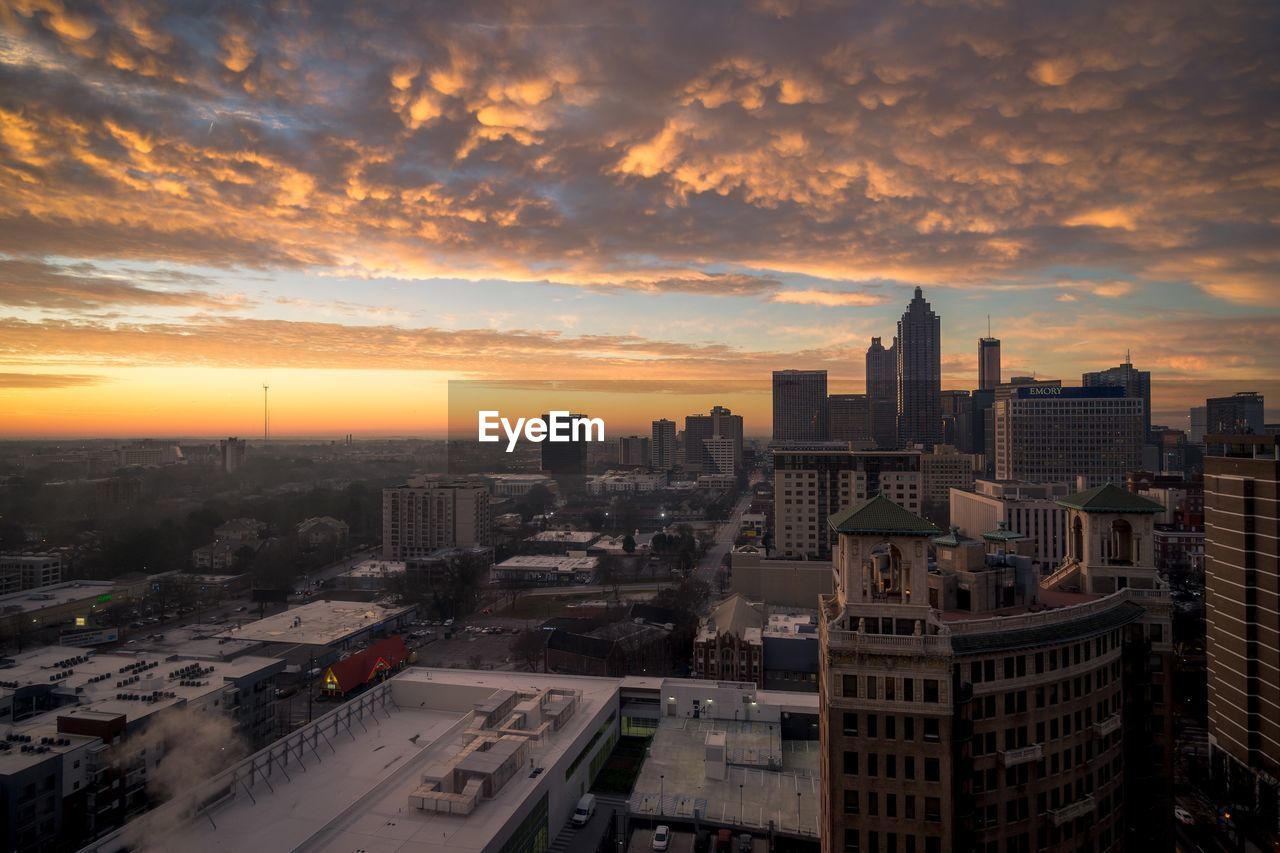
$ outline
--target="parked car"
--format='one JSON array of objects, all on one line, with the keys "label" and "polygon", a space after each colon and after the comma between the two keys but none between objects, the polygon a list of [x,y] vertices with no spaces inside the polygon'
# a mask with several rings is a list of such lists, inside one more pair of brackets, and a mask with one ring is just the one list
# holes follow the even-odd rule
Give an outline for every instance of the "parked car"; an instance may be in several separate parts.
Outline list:
[{"label": "parked car", "polygon": [[581,797],[573,814],[571,820],[574,826],[580,827],[588,823],[595,811],[596,805],[596,797],[592,794],[587,794]]},{"label": "parked car", "polygon": [[651,846],[654,851],[667,851],[669,847],[671,838],[671,832],[669,826],[665,825],[659,825],[656,829],[654,833]]}]

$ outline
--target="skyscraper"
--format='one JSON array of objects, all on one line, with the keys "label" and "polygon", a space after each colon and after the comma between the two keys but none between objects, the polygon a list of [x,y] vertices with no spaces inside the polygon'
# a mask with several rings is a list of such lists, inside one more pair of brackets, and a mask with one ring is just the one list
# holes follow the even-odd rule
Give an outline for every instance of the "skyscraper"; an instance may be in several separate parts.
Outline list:
[{"label": "skyscraper", "polygon": [[436,549],[490,544],[492,540],[492,516],[489,491],[485,484],[479,481],[428,476],[411,480],[409,484],[384,489],[382,517],[383,537],[382,549],[383,559],[401,561],[426,556]]},{"label": "skyscraper", "polygon": [[941,403],[941,374],[940,319],[923,297],[921,288],[917,287],[913,298],[898,323],[897,352],[897,399],[898,441],[907,446],[920,444],[928,448],[940,442],[942,426]]},{"label": "skyscraper", "polygon": [[773,441],[823,441],[827,439],[828,416],[827,411],[827,370],[780,370],[772,373],[773,409]]},{"label": "skyscraper", "polygon": [[1264,433],[1264,396],[1256,392],[1239,392],[1229,397],[1209,398],[1206,402],[1206,431],[1210,433],[1233,434],[1254,434],[1259,435]]},{"label": "skyscraper", "polygon": [[897,338],[887,350],[882,344],[880,337],[872,337],[865,359],[866,386],[872,437],[879,449],[891,449],[897,447]]},{"label": "skyscraper", "polygon": [[1188,442],[1197,445],[1203,444],[1204,436],[1207,431],[1207,406],[1198,406],[1189,408],[1189,419]]},{"label": "skyscraper", "polygon": [[1280,817],[1280,697],[1280,628],[1275,617],[1280,605],[1276,579],[1280,571],[1280,509],[1280,439],[1275,436],[1231,436],[1210,434],[1205,443],[1219,452],[1204,458],[1205,557],[1210,757],[1213,776],[1232,797],[1275,831]]},{"label": "skyscraper", "polygon": [[1151,375],[1149,371],[1141,371],[1134,368],[1126,353],[1126,360],[1123,364],[1101,371],[1083,373],[1082,382],[1083,387],[1116,386],[1124,388],[1126,396],[1142,399],[1144,411],[1143,419],[1144,441],[1151,428]]},{"label": "skyscraper", "polygon": [[[585,475],[587,468],[587,441],[583,440],[557,442],[543,441],[540,445],[541,469],[550,473],[569,477]],[[582,413],[569,413],[568,418],[572,421],[588,418]],[[542,420],[549,422],[551,418],[550,413],[543,413]]]},{"label": "skyscraper", "polygon": [[618,447],[618,463],[623,466],[648,466],[651,457],[650,436],[625,436],[619,438]]},{"label": "skyscraper", "polygon": [[978,356],[978,390],[992,390],[1001,383],[1001,344],[999,339],[987,336],[979,339]]},{"label": "skyscraper", "polygon": [[653,421],[650,448],[650,466],[659,470],[669,470],[675,465],[676,451],[676,422],[664,418]]},{"label": "skyscraper", "polygon": [[854,441],[863,442],[871,440],[869,399],[867,394],[833,394],[828,397],[828,413],[829,417],[828,438],[833,441]]}]

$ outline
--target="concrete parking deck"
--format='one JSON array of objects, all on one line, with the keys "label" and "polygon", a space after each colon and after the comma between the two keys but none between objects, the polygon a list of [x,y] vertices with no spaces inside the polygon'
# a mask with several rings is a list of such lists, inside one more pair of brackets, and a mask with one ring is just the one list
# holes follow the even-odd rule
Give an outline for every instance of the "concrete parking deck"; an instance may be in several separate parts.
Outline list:
[{"label": "concrete parking deck", "polygon": [[[772,821],[777,833],[817,837],[821,791],[819,775],[820,752],[816,741],[779,741],[777,725],[711,720],[663,719],[655,735],[631,798],[631,814],[655,820],[666,814],[676,821],[692,820],[694,810],[700,811],[707,822],[725,826],[740,826],[759,833]],[[725,780],[706,777],[705,744],[708,732],[724,732],[730,761]],[[780,757],[780,771],[734,765],[734,756],[747,760],[769,750]]]}]

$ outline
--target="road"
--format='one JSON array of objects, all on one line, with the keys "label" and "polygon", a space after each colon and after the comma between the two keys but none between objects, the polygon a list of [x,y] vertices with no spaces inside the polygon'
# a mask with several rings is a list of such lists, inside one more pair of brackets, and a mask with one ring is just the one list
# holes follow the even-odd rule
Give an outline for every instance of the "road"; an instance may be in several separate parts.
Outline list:
[{"label": "road", "polygon": [[741,518],[750,506],[752,495],[749,489],[738,501],[727,520],[721,523],[717,531],[714,543],[700,561],[695,571],[695,577],[710,584],[714,582],[717,571],[725,554],[730,551],[741,527]]}]

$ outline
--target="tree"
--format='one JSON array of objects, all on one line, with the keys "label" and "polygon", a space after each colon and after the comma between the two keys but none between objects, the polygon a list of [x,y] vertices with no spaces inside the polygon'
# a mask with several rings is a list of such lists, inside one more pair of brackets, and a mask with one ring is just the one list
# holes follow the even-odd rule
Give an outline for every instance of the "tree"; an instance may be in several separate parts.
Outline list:
[{"label": "tree", "polygon": [[545,646],[544,632],[540,629],[530,629],[522,632],[514,637],[509,645],[509,649],[515,659],[529,670],[536,672],[543,657]]},{"label": "tree", "polygon": [[544,514],[555,505],[555,497],[545,485],[535,483],[516,504],[516,508],[526,523],[536,515]]},{"label": "tree", "polygon": [[629,533],[624,536],[622,543],[622,547],[624,552],[629,555],[634,553],[636,549],[636,543],[633,535]]}]

